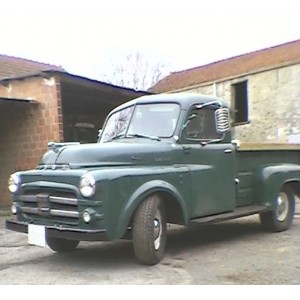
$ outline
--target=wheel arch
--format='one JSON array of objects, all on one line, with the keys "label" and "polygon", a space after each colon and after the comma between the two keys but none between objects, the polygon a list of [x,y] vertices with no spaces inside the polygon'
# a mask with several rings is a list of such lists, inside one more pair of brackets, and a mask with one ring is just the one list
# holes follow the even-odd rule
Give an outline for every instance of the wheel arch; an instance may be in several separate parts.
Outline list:
[{"label": "wheel arch", "polygon": [[298,180],[292,179],[294,180],[290,180],[284,183],[288,185],[292,188],[292,189],[297,197],[300,197],[300,182],[299,178]]},{"label": "wheel arch", "polygon": [[288,164],[280,164],[282,165],[268,166],[259,168],[255,174],[254,183],[254,197],[256,204],[261,205],[265,205],[271,209],[271,210],[275,208],[274,201],[281,190],[283,186],[287,185],[292,188],[296,195],[300,196],[300,168],[298,165]]},{"label": "wheel arch", "polygon": [[176,188],[168,182],[160,180],[153,180],[145,183],[141,186],[134,192],[126,203],[118,222],[116,232],[120,232],[123,236],[125,233],[127,228],[132,225],[134,215],[137,208],[142,201],[152,194],[158,194],[162,199],[165,205],[167,218],[167,222],[169,223],[184,224],[182,225],[188,224],[188,219],[187,208],[182,196]]}]

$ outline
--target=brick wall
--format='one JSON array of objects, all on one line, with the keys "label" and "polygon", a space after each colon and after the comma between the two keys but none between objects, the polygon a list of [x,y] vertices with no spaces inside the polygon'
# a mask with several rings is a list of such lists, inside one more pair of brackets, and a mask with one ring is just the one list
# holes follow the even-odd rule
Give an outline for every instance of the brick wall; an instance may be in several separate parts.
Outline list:
[{"label": "brick wall", "polygon": [[0,84],[0,96],[9,98],[28,99],[36,100],[38,104],[11,103],[10,105],[0,106],[0,167],[0,209],[9,207],[11,198],[7,190],[7,180],[9,175],[15,171],[35,168],[41,156],[47,148],[47,144],[49,140],[61,141],[63,134],[62,118],[59,79],[53,77],[46,79],[39,77],[33,77],[20,80],[12,80],[7,87]]},{"label": "brick wall", "polygon": [[246,142],[287,142],[288,138],[291,134],[300,134],[300,64],[298,64],[258,73],[250,74],[240,77],[208,84],[200,85],[197,87],[183,89],[186,92],[195,92],[205,94],[215,95],[228,101],[230,106],[232,99],[231,88],[232,84],[246,80],[248,81],[248,99],[250,124],[235,127],[235,138],[239,139]]}]

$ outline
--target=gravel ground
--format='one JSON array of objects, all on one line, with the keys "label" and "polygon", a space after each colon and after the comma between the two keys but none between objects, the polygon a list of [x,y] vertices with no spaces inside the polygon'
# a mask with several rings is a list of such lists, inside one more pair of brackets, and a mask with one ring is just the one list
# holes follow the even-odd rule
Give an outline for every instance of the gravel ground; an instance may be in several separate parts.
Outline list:
[{"label": "gravel ground", "polygon": [[5,216],[0,217],[0,284],[45,285],[85,285],[89,284],[118,285],[206,285],[300,285],[300,216],[297,212],[293,225],[290,230],[279,233],[266,233],[261,229],[257,216],[253,216],[210,225],[197,225],[190,228],[170,226],[168,231],[167,246],[165,256],[161,263],[155,266],[144,266],[137,263],[133,253],[132,243],[128,241],[104,242],[82,242],[75,252],[67,254],[57,254],[46,248],[27,245],[27,235],[6,230],[4,226]]}]

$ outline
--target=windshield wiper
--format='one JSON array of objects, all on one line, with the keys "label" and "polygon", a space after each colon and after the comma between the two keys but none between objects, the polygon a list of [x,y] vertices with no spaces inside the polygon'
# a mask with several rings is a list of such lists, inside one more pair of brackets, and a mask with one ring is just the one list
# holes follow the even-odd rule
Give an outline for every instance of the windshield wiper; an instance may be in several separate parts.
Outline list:
[{"label": "windshield wiper", "polygon": [[135,138],[133,137],[142,138],[147,138],[153,140],[161,141],[161,139],[159,137],[155,136],[146,135],[142,134],[128,134],[120,133],[106,141],[107,142],[109,142],[117,139],[124,138]]},{"label": "windshield wiper", "polygon": [[147,138],[153,140],[161,141],[161,139],[159,137],[155,136],[146,135],[142,134],[127,134],[126,137],[132,137],[143,138]]},{"label": "windshield wiper", "polygon": [[124,137],[125,137],[125,134],[124,133],[120,133],[112,137],[106,141],[104,142],[110,142],[110,141]]}]

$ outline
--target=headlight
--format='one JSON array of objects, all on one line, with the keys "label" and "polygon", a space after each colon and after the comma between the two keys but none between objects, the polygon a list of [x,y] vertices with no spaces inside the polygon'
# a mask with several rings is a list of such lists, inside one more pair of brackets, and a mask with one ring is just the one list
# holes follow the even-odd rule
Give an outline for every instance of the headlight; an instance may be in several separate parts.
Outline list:
[{"label": "headlight", "polygon": [[95,191],[95,180],[93,176],[89,174],[86,174],[81,177],[79,188],[81,193],[83,197],[91,197],[94,195]]},{"label": "headlight", "polygon": [[8,188],[11,193],[16,193],[18,191],[20,184],[21,181],[19,175],[18,175],[15,173],[11,175],[8,181]]}]

